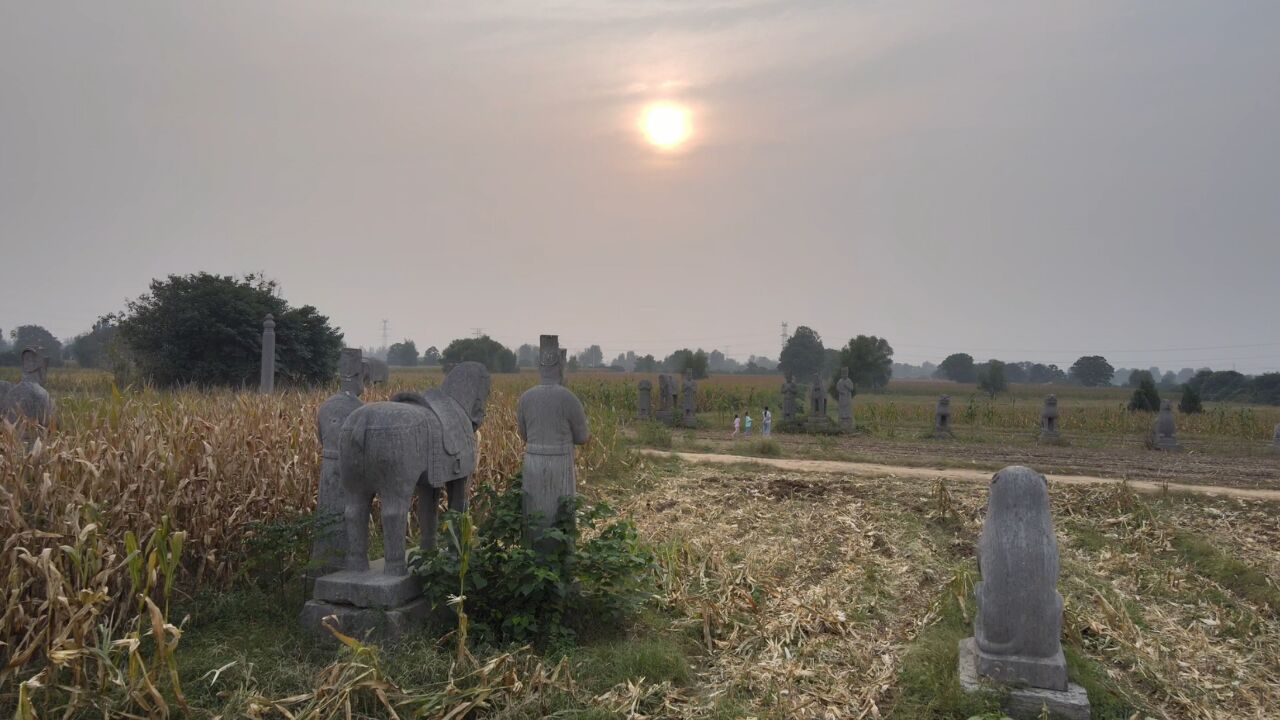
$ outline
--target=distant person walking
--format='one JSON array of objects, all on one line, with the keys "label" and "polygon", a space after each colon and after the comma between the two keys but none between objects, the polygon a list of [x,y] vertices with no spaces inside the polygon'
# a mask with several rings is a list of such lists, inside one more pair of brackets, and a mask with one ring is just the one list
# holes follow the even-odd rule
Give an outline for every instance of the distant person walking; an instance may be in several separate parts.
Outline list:
[{"label": "distant person walking", "polygon": [[748,412],[745,416],[744,423],[745,430],[744,431],[744,435],[748,437],[752,434],[751,433],[753,422],[751,417]]},{"label": "distant person walking", "polygon": [[762,432],[763,436],[768,437],[771,435],[772,418],[773,419],[770,409],[766,406],[763,411],[762,422],[763,420],[763,428]]},{"label": "distant person walking", "polygon": [[740,417],[736,413],[733,422],[733,429],[731,437],[735,437],[739,434],[740,426]]}]

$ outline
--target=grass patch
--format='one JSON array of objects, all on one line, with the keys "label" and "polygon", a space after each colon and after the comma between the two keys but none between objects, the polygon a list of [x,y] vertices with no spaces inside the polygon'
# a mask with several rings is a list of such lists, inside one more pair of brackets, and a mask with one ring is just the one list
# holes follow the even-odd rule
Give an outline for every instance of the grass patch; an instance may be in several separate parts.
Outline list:
[{"label": "grass patch", "polygon": [[1203,538],[1186,532],[1177,532],[1171,545],[1185,563],[1197,573],[1221,585],[1239,597],[1263,607],[1273,616],[1280,610],[1280,593],[1265,573],[1232,556],[1228,555]]},{"label": "grass patch", "polygon": [[656,422],[647,422],[639,425],[637,432],[637,442],[643,446],[666,449],[670,449],[673,445],[673,436],[671,430],[666,426]]},{"label": "grass patch", "polygon": [[781,445],[777,441],[770,439],[761,439],[753,441],[747,449],[750,454],[764,457],[781,457],[783,453]]}]

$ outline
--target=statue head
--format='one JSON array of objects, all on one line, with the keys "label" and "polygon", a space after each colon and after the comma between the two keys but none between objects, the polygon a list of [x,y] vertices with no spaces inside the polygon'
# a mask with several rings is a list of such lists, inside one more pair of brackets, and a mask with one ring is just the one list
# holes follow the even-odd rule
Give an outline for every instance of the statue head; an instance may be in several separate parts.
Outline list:
[{"label": "statue head", "polygon": [[939,410],[949,409],[950,402],[951,400],[949,395],[943,395],[939,398],[938,405]]},{"label": "statue head", "polygon": [[491,383],[490,374],[483,364],[472,361],[465,361],[458,364],[447,374],[441,387],[441,391],[458,403],[469,415],[473,424],[473,429],[478,429],[485,419],[487,399],[490,393]]},{"label": "statue head", "polygon": [[646,378],[641,380],[638,385],[640,391],[646,393],[651,391],[652,387],[652,382]]},{"label": "statue head", "polygon": [[540,336],[540,347],[538,363],[540,379],[543,384],[561,384],[563,373],[563,356],[559,347],[558,336],[545,334]]},{"label": "statue head", "polygon": [[690,382],[693,381],[693,369],[686,369],[684,372],[684,376],[685,380]]},{"label": "statue head", "polygon": [[995,474],[991,482],[986,523],[1013,522],[1023,522],[1039,520],[1048,521],[1049,515],[1049,502],[1046,477],[1024,466],[1009,466]]},{"label": "statue head", "polygon": [[21,360],[22,380],[40,384],[42,380],[42,371],[45,366],[37,349],[30,347],[22,349],[21,356]]},{"label": "statue head", "polygon": [[363,392],[365,369],[361,348],[345,348],[340,351],[339,368],[340,387],[342,391],[357,397]]},{"label": "statue head", "polygon": [[846,365],[846,367],[841,367],[840,372],[840,379],[849,379],[849,369]]},{"label": "statue head", "polygon": [[1046,397],[1045,402],[1046,407],[1057,407],[1058,401],[1055,394],[1051,394]]}]

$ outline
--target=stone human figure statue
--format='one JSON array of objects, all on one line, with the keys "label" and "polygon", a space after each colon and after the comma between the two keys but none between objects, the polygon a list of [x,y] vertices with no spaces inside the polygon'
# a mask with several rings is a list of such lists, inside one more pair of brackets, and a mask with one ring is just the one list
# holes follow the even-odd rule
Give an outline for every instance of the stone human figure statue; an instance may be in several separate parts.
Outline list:
[{"label": "stone human figure statue", "polygon": [[845,430],[854,430],[853,407],[853,396],[855,392],[855,385],[849,377],[849,367],[841,367],[840,378],[836,385],[839,421],[841,428]]},{"label": "stone human figure statue", "polygon": [[526,444],[523,471],[523,512],[529,537],[535,538],[554,522],[564,500],[576,495],[575,458],[574,446],[586,443],[590,436],[587,418],[582,404],[571,391],[560,384],[563,362],[556,335],[541,335],[540,340],[539,369],[541,382],[521,395],[517,405],[517,426],[519,434]]},{"label": "stone human figure statue", "polygon": [[796,403],[797,389],[796,385],[791,374],[787,372],[781,389],[783,417],[784,421],[794,420],[796,415],[797,409]]},{"label": "stone human figure statue", "polygon": [[[385,361],[375,357],[362,358],[362,379],[364,386],[369,387],[370,386],[387,383],[389,379],[389,368]],[[453,367],[444,368],[446,375]]]},{"label": "stone human figure statue", "polygon": [[321,404],[317,413],[318,432],[322,447],[322,454],[316,514],[317,526],[311,554],[311,563],[321,574],[342,568],[347,546],[344,519],[346,495],[342,485],[339,450],[343,423],[352,412],[363,405],[360,396],[363,391],[363,374],[362,351],[358,348],[346,348],[341,351],[339,362],[340,390]]},{"label": "stone human figure statue", "polygon": [[42,385],[42,374],[46,365],[46,361],[35,348],[28,347],[21,352],[21,380],[0,395],[0,417],[12,423],[16,423],[24,419],[32,421],[43,427],[48,427],[54,419],[55,407],[52,398]]},{"label": "stone human figure statue", "polygon": [[686,370],[682,387],[682,396],[683,424],[687,427],[697,427],[696,413],[697,391],[697,384],[693,377],[693,370]]},{"label": "stone human figure statue", "polygon": [[1174,451],[1179,450],[1180,446],[1176,439],[1176,424],[1172,409],[1172,404],[1170,400],[1163,400],[1153,429],[1154,443],[1155,448],[1159,450]]},{"label": "stone human figure statue", "polygon": [[1054,441],[1060,439],[1058,402],[1056,395],[1050,394],[1045,399],[1041,417],[1041,426],[1040,441]]},{"label": "stone human figure statue", "polygon": [[827,417],[827,394],[822,384],[820,375],[815,374],[813,380],[810,390],[810,415],[814,417]]},{"label": "stone human figure statue", "polygon": [[646,378],[641,380],[638,384],[637,407],[637,418],[641,420],[648,420],[651,418],[652,396],[652,382]]},{"label": "stone human figure statue", "polygon": [[934,435],[938,437],[943,437],[952,435],[951,422],[951,409],[950,404],[951,400],[949,395],[942,395],[939,399],[935,409],[935,418]]},{"label": "stone human figure statue", "polygon": [[1274,430],[1273,439],[1271,446],[1272,453],[1280,454],[1280,424],[1277,424]]},{"label": "stone human figure statue", "polygon": [[264,394],[272,393],[274,389],[275,369],[275,322],[272,314],[268,314],[264,320],[263,327],[261,350],[260,392]]},{"label": "stone human figure statue", "polygon": [[992,480],[984,525],[979,544],[979,566],[982,579],[975,586],[976,610],[974,628],[978,673],[1003,683],[1066,691],[1068,685],[1066,664],[1060,641],[1064,601],[1058,592],[1059,556],[1045,477],[1026,467],[1010,466],[997,473]]},{"label": "stone human figure statue", "polygon": [[566,385],[566,376],[568,364],[567,348],[560,348],[559,376],[558,383],[562,386]]}]

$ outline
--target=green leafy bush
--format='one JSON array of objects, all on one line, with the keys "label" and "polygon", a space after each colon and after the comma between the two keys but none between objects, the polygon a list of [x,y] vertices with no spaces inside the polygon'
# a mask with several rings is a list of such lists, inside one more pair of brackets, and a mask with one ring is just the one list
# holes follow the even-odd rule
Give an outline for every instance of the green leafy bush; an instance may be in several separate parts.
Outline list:
[{"label": "green leafy bush", "polygon": [[1179,403],[1179,411],[1184,414],[1194,414],[1204,412],[1200,395],[1190,384],[1184,384],[1182,390],[1182,396]]},{"label": "green leafy bush", "polygon": [[1134,391],[1128,405],[1129,412],[1156,412],[1160,410],[1161,401],[1155,385],[1148,372],[1147,376],[1141,379],[1138,386]]},{"label": "green leafy bush", "polygon": [[644,446],[659,448],[671,448],[673,444],[673,438],[671,429],[655,421],[642,423],[637,429],[637,441]]},{"label": "green leafy bush", "polygon": [[570,644],[588,622],[605,627],[614,626],[641,605],[651,591],[653,557],[650,549],[640,543],[633,522],[614,518],[615,512],[605,503],[586,503],[581,497],[565,502],[551,527],[535,537],[526,537],[522,515],[521,486],[518,478],[504,493],[487,488],[479,492],[468,517],[452,512],[447,514],[436,550],[415,554],[412,569],[423,581],[426,596],[438,609],[447,605],[471,637],[493,642],[532,642],[551,647]]}]

